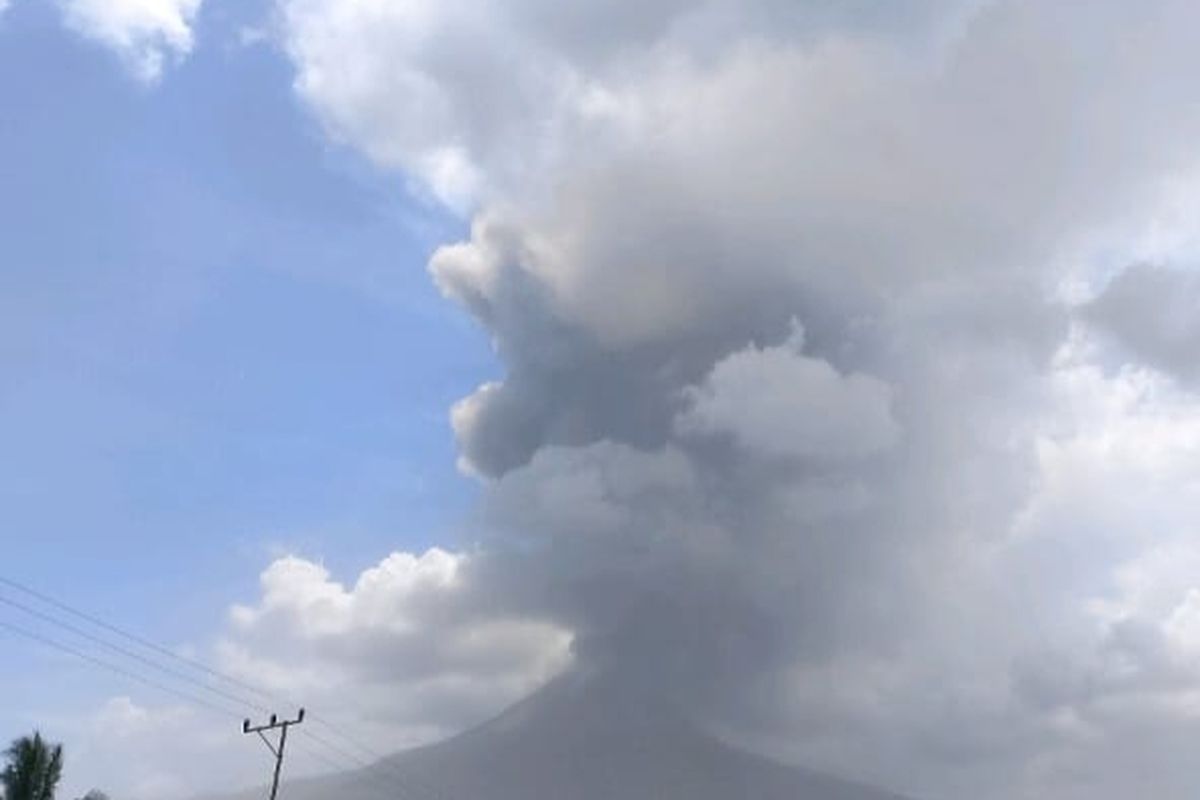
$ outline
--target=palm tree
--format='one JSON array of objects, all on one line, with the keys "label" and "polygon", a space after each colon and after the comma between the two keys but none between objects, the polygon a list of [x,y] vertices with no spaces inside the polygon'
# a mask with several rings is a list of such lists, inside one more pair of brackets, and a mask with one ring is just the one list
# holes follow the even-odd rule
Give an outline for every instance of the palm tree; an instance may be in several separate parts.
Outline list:
[{"label": "palm tree", "polygon": [[14,741],[5,753],[7,764],[0,776],[0,784],[4,787],[4,800],[53,800],[56,787],[61,777],[63,757],[61,745],[47,743],[36,731],[32,737],[22,737]]}]

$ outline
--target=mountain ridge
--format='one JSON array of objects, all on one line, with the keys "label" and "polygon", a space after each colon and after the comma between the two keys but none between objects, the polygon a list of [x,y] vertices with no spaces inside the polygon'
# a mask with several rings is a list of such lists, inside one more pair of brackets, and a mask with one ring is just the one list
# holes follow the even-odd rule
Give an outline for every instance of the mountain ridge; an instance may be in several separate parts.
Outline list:
[{"label": "mountain ridge", "polygon": [[[366,769],[287,782],[280,794],[290,800],[378,800],[383,796],[436,800],[786,800],[911,800],[902,796],[807,769],[784,764],[728,744],[700,729],[669,703],[656,700],[651,693],[610,683],[584,674],[568,673],[486,722],[446,740],[397,753]],[[258,800],[261,792],[242,792],[219,800]]]}]

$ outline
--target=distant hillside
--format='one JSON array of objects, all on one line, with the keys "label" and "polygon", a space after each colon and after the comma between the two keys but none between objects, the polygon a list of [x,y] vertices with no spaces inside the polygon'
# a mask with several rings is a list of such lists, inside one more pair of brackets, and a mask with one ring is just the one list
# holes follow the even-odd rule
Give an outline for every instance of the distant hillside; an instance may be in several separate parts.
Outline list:
[{"label": "distant hillside", "polygon": [[[393,790],[396,798],[427,800],[904,800],[897,795],[781,764],[726,745],[674,714],[665,704],[656,704],[602,682],[575,675],[559,680],[485,724],[449,740],[392,756],[371,769],[289,783],[280,794],[287,800],[379,800],[383,786]],[[261,790],[232,796],[225,800],[261,800]]]}]

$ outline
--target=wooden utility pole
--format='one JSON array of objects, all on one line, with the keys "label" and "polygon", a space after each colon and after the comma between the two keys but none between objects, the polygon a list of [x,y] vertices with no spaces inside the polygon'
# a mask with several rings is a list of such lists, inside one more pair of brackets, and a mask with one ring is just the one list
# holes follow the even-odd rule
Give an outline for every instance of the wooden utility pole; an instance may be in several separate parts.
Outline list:
[{"label": "wooden utility pole", "polygon": [[[267,724],[252,727],[250,719],[245,719],[243,723],[243,734],[257,734],[275,757],[275,763],[269,800],[276,800],[288,730],[290,726],[297,725],[303,722],[305,714],[305,709],[301,708],[296,719],[292,720],[278,720],[276,715],[272,714]],[[280,728],[278,744],[273,744],[263,732]]]}]

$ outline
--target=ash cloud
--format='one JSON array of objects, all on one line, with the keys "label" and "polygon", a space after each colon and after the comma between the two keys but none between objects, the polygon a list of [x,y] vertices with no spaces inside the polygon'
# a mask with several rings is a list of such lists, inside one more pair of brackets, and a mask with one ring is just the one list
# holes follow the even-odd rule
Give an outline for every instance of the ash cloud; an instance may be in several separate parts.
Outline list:
[{"label": "ash cloud", "polygon": [[1118,274],[1085,309],[1086,318],[1124,346],[1132,360],[1147,363],[1179,379],[1193,384],[1200,379],[1200,272],[1137,264]]},{"label": "ash cloud", "polygon": [[1200,117],[1191,80],[1200,61],[1188,33],[1200,19],[1191,3],[1052,5],[1028,2],[890,4],[886,16],[852,4],[830,14],[825,3],[474,4],[346,0],[279,0],[299,92],[334,136],[423,182],[429,192],[473,217],[468,239],[440,248],[429,264],[434,281],[491,334],[505,376],[463,399],[451,413],[464,468],[486,485],[477,521],[481,548],[462,573],[465,606],[570,630],[577,665],[597,664],[657,686],[736,739],[928,797],[1117,797],[1153,764],[1161,797],[1181,797],[1198,783],[1168,743],[1196,728],[1199,717],[1167,710],[1200,684],[1187,644],[1196,586],[1153,554],[1175,548],[1192,559],[1184,503],[1200,453],[1194,398],[1140,367],[1105,373],[1095,320],[1117,331],[1138,360],[1178,370],[1184,347],[1153,332],[1154,292],[1125,285],[1148,279],[1131,270],[1085,310],[1073,305],[1071,287],[1094,287],[1101,260],[1138,256],[1139,233],[1157,225],[1165,180],[1195,174]]}]

